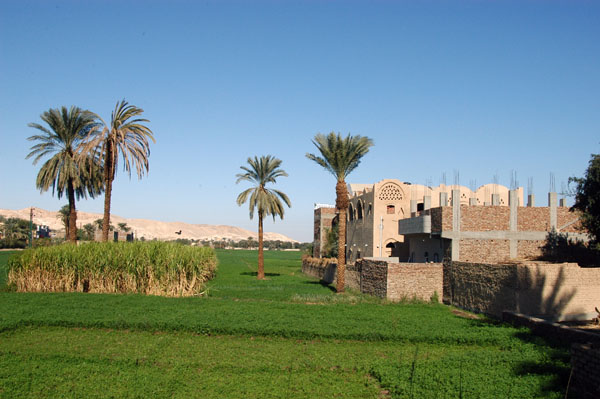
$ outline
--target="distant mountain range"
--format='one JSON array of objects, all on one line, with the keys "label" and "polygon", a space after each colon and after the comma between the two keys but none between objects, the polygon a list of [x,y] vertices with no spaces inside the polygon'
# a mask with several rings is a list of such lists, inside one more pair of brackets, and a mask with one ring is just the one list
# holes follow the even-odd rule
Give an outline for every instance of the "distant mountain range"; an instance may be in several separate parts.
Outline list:
[{"label": "distant mountain range", "polygon": [[[136,239],[143,237],[148,240],[156,239],[163,240],[173,240],[178,238],[200,240],[216,240],[229,239],[237,241],[251,237],[257,240],[257,232],[244,229],[239,227],[223,225],[192,224],[181,222],[165,222],[142,219],[133,219],[125,218],[115,215],[111,215],[111,224],[116,227],[119,223],[126,223],[135,234]],[[58,216],[58,212],[49,211],[39,208],[34,208],[34,216],[33,221],[38,225],[47,225],[53,230],[65,230]],[[8,218],[13,217],[29,220],[30,208],[26,208],[19,210],[12,210],[0,209],[0,215]],[[80,227],[103,217],[101,214],[78,211],[77,226]],[[277,240],[289,242],[298,242],[282,234],[265,232],[264,240]]]}]

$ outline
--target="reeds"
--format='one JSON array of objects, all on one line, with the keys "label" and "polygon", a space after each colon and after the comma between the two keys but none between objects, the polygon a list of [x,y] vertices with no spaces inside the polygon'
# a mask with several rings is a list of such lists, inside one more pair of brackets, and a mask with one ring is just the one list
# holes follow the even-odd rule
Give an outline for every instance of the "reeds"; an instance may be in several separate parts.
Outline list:
[{"label": "reeds", "polygon": [[206,281],[213,277],[217,262],[215,252],[210,248],[199,248],[164,242],[145,242],[125,243],[86,243],[78,246],[72,245],[64,245],[26,250],[10,259],[8,265],[8,283],[14,285],[19,292],[81,292],[104,293],[141,293],[151,295],[174,296],[187,296],[200,295]]}]

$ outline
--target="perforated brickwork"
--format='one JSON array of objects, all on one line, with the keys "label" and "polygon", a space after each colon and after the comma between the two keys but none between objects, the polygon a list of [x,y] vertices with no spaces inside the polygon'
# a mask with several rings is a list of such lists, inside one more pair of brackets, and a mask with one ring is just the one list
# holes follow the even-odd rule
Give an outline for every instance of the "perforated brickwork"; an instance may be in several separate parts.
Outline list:
[{"label": "perforated brickwork", "polygon": [[385,184],[380,190],[378,195],[378,199],[384,201],[398,201],[403,199],[402,192],[398,186],[394,184]]}]

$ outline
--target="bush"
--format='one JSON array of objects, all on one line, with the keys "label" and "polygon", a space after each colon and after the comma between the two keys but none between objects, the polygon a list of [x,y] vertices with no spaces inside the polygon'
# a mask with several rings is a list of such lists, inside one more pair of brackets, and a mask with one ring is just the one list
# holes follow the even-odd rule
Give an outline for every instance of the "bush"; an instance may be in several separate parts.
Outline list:
[{"label": "bush", "polygon": [[138,293],[168,296],[189,296],[201,294],[205,282],[213,277],[217,264],[215,252],[209,248],[187,247],[173,243],[159,242],[141,242],[129,243],[85,243],[78,246],[70,244],[26,250],[10,259],[8,265],[8,282],[15,285],[18,292],[84,292],[107,293]]}]

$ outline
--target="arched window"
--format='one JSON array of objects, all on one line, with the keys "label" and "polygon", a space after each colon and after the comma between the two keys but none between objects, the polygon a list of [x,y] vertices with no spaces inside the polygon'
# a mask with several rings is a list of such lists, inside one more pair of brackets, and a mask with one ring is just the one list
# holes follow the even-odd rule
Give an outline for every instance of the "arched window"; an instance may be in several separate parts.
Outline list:
[{"label": "arched window", "polygon": [[363,219],[363,212],[362,201],[359,200],[357,204],[357,219]]},{"label": "arched window", "polygon": [[368,208],[367,215],[373,214],[372,213],[372,204],[370,203],[368,204]]},{"label": "arched window", "polygon": [[433,261],[436,263],[439,263],[439,257],[438,253],[434,253]]},{"label": "arched window", "polygon": [[424,256],[424,260],[426,263],[429,262],[429,255],[427,251],[425,251]]},{"label": "arched window", "polygon": [[351,202],[348,209],[348,216],[350,221],[354,220],[354,208]]}]

